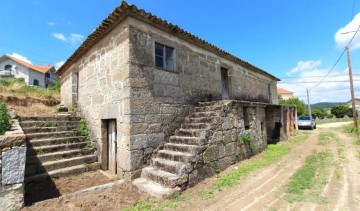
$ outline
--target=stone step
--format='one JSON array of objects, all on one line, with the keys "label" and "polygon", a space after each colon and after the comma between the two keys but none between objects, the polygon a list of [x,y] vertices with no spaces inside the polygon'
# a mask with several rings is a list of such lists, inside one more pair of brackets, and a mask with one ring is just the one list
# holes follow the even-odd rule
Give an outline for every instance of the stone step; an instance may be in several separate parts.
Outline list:
[{"label": "stone step", "polygon": [[192,170],[192,166],[190,164],[181,162],[174,161],[158,158],[153,158],[152,161],[152,165],[161,170],[172,173],[176,175],[180,175],[180,174],[189,172]]},{"label": "stone step", "polygon": [[149,180],[145,178],[138,178],[133,181],[133,183],[139,190],[143,191],[160,200],[166,199],[175,194],[177,194],[181,192],[181,189],[178,187],[172,188],[166,187],[160,184],[153,181]]},{"label": "stone step", "polygon": [[215,111],[222,110],[223,108],[223,106],[221,105],[211,105],[209,106],[198,106],[194,108],[194,111],[196,112],[200,112]]},{"label": "stone step", "polygon": [[27,148],[27,156],[38,155],[54,152],[61,151],[65,151],[73,149],[88,149],[92,148],[91,143],[88,141],[84,142],[83,142],[68,144],[64,144],[47,146],[31,147]]},{"label": "stone step", "polygon": [[150,166],[142,169],[142,177],[143,177],[149,180],[156,182],[165,186],[173,188],[181,185],[187,182],[187,180],[175,174]]},{"label": "stone step", "polygon": [[26,166],[25,173],[25,175],[32,175],[36,174],[50,171],[69,167],[74,166],[91,163],[93,163],[97,161],[97,157],[94,155],[88,155],[86,156],[76,157],[65,159],[52,161],[44,162],[45,163],[40,162]]},{"label": "stone step", "polygon": [[25,128],[29,128],[30,127],[34,128],[45,127],[51,127],[68,126],[79,127],[81,123],[82,122],[76,121],[27,121],[23,122],[20,122],[20,125]]},{"label": "stone step", "polygon": [[71,131],[77,131],[78,129],[78,127],[76,126],[60,126],[56,127],[24,127],[22,128],[25,133],[26,134],[37,133],[54,132]]},{"label": "stone step", "polygon": [[198,104],[199,108],[201,106],[212,106],[221,104],[221,101],[212,101],[208,102],[199,102]]},{"label": "stone step", "polygon": [[169,138],[169,142],[172,143],[178,144],[195,145],[199,145],[199,146],[203,145],[207,142],[205,138],[195,137],[177,136],[172,136]]},{"label": "stone step", "polygon": [[207,117],[212,117],[219,116],[219,113],[221,112],[210,111],[208,112],[195,112],[190,115],[190,118],[194,118]]},{"label": "stone step", "polygon": [[85,164],[74,166],[56,170],[50,171],[43,173],[29,176],[25,177],[25,182],[38,181],[40,181],[46,179],[50,177],[53,178],[66,177],[75,175],[90,171],[94,171],[100,169],[100,163],[96,163],[98,162],[95,163]]},{"label": "stone step", "polygon": [[185,119],[185,123],[212,123],[213,121],[213,117],[190,117],[192,118],[187,118]]},{"label": "stone step", "polygon": [[53,145],[66,144],[71,143],[75,143],[87,141],[88,137],[84,136],[72,136],[74,137],[70,137],[52,138],[36,140],[32,140],[27,142],[29,147],[30,146],[35,147],[40,146]]},{"label": "stone step", "polygon": [[209,131],[204,129],[178,129],[180,130],[176,130],[175,135],[178,136],[194,137],[198,137],[205,138],[209,135]]},{"label": "stone step", "polygon": [[211,128],[211,124],[207,123],[184,123],[186,124],[182,124],[182,129],[206,129],[204,130],[209,129]]},{"label": "stone step", "polygon": [[93,149],[79,149],[63,151],[50,153],[39,155],[28,156],[26,159],[26,163],[28,164],[32,164],[40,162],[44,162],[58,160],[63,158],[67,159],[68,158],[76,157],[93,154],[95,151],[95,149],[91,148]]},{"label": "stone step", "polygon": [[31,140],[38,139],[36,140],[43,139],[55,138],[62,137],[69,137],[78,136],[79,134],[79,132],[77,131],[63,131],[61,132],[57,132],[39,133],[27,134],[26,137],[27,140]]},{"label": "stone step", "polygon": [[160,158],[175,161],[188,163],[189,162],[196,162],[198,159],[198,155],[194,155],[189,153],[180,152],[167,150],[162,150],[158,151],[157,157]]},{"label": "stone step", "polygon": [[20,117],[20,121],[22,122],[31,121],[80,121],[81,119],[81,117],[72,116],[66,115],[55,115],[53,116],[34,116]]},{"label": "stone step", "polygon": [[166,150],[178,152],[181,152],[193,154],[198,154],[202,152],[203,151],[203,147],[196,145],[179,144],[171,143],[167,143],[164,145],[164,149]]}]

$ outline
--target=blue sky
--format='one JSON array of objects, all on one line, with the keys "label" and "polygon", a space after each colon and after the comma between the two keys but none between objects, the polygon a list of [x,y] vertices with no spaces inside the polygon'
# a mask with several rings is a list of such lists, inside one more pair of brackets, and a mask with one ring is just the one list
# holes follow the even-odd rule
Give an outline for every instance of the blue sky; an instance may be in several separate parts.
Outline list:
[{"label": "blue sky", "polygon": [[[174,24],[207,41],[265,70],[281,79],[277,86],[294,91],[296,96],[305,99],[306,88],[312,88],[317,83],[298,83],[302,82],[316,82],[321,80],[334,64],[342,52],[347,42],[353,34],[341,34],[342,32],[353,31],[357,29],[360,23],[360,4],[360,0],[276,0],[272,1],[256,0],[202,0],[129,0],[128,3],[132,4]],[[121,0],[64,0],[60,1],[38,0],[0,0],[0,54],[9,54],[24,58],[34,64],[50,64],[59,65],[69,57],[84,40],[116,6],[120,5]],[[330,101],[347,101],[350,97],[347,72],[346,53],[331,72],[330,77],[314,89],[310,90],[311,102]],[[355,38],[351,46],[352,65],[354,74],[355,86],[355,95],[360,94],[360,33]],[[340,83],[332,81],[346,81]]]}]

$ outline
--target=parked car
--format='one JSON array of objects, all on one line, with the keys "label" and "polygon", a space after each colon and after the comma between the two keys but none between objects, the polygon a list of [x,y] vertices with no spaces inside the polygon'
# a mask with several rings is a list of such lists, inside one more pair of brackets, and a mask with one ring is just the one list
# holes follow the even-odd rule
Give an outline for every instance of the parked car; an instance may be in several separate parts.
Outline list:
[{"label": "parked car", "polygon": [[313,130],[311,129],[316,129],[316,124],[315,119],[309,116],[299,116],[298,119],[298,126],[299,130],[301,128],[307,128]]}]

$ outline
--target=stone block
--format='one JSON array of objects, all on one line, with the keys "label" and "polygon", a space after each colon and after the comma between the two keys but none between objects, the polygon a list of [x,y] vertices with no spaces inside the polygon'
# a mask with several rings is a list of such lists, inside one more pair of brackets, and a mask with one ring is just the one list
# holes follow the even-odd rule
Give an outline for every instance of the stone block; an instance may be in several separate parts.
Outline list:
[{"label": "stone block", "polygon": [[2,186],[0,184],[0,211],[19,210],[24,206],[24,187],[23,182],[19,184],[10,185]]},{"label": "stone block", "polygon": [[122,149],[118,149],[118,155],[119,153],[118,160],[118,166],[125,171],[133,171],[138,169],[142,167],[143,163],[143,150],[135,150],[131,151]]},{"label": "stone block", "polygon": [[224,131],[223,134],[223,143],[226,144],[232,142],[234,142],[235,141],[233,137],[232,132],[231,130],[226,130],[228,131]]},{"label": "stone block", "polygon": [[236,159],[235,156],[228,156],[230,157],[226,157],[219,160],[219,167],[221,171],[223,171],[231,165],[235,163]]},{"label": "stone block", "polygon": [[134,135],[130,137],[130,148],[131,150],[142,149],[150,147],[155,148],[164,142],[164,133],[158,133],[156,134],[146,134]]},{"label": "stone block", "polygon": [[221,142],[223,139],[223,132],[221,131],[217,131],[215,132],[214,132],[212,137],[210,137],[209,142],[210,143],[214,143]]},{"label": "stone block", "polygon": [[203,156],[204,163],[205,163],[216,160],[219,158],[219,146],[217,145],[212,145],[210,146],[204,151]]},{"label": "stone block", "polygon": [[130,135],[142,134],[145,133],[145,132],[148,128],[150,126],[146,123],[133,123],[131,126],[130,131]]},{"label": "stone block", "polygon": [[226,156],[226,150],[225,145],[221,144],[218,145],[219,149],[219,158],[222,158]]},{"label": "stone block", "polygon": [[222,130],[227,130],[232,129],[232,125],[231,118],[227,117],[226,118],[225,116],[224,121],[222,124]]},{"label": "stone block", "polygon": [[209,165],[204,165],[204,166],[198,169],[196,169],[189,174],[189,187],[191,187],[197,184],[202,180],[208,177],[215,175],[215,172],[213,168]]},{"label": "stone block", "polygon": [[237,143],[235,142],[231,142],[233,143],[229,143],[225,145],[225,156],[231,156],[235,155]]},{"label": "stone block", "polygon": [[2,184],[5,185],[20,183],[24,181],[25,168],[26,154],[26,147],[17,147],[19,148],[14,148],[2,154]]}]

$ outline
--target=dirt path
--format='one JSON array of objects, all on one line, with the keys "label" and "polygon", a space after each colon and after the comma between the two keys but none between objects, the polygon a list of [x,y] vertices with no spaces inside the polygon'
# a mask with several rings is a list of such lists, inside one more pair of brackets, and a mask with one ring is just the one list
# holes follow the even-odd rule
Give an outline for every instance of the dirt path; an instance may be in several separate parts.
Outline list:
[{"label": "dirt path", "polygon": [[[182,206],[180,210],[281,210],[360,210],[360,191],[360,181],[356,179],[359,175],[360,165],[358,154],[359,147],[353,144],[354,138],[350,135],[344,133],[338,129],[334,129],[334,125],[344,125],[331,123],[322,125],[321,129],[314,130],[306,141],[292,145],[293,149],[281,162],[256,172],[245,179],[237,186],[219,193],[212,199],[208,200],[195,200],[188,206]],[[327,151],[331,151],[333,155],[332,161],[326,183],[321,191],[321,195],[327,202],[320,202],[304,201],[291,203],[285,200],[285,186],[289,181],[290,177],[304,164],[306,157],[316,151],[318,152]],[[319,144],[319,133],[336,133],[337,139],[324,144]]]}]

